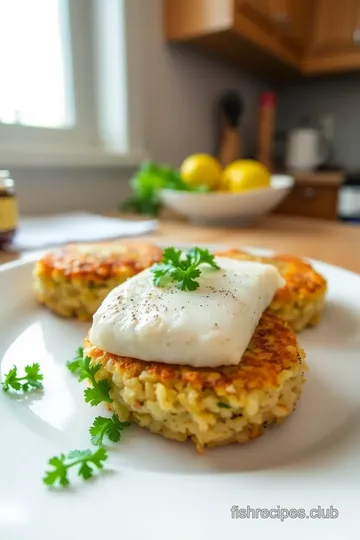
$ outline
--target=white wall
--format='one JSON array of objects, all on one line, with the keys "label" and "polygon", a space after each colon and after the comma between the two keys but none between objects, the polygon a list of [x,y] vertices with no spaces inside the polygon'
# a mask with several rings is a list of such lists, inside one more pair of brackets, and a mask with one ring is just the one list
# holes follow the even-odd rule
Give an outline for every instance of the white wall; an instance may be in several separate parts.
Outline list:
[{"label": "white wall", "polygon": [[[230,87],[240,91],[245,103],[245,113],[242,124],[242,133],[245,149],[250,150],[253,144],[256,126],[258,93],[268,88],[266,84],[254,76],[192,50],[181,47],[169,47],[164,42],[162,34],[162,0],[143,0],[141,4],[141,21],[134,21],[132,30],[142,37],[145,54],[142,60],[142,105],[144,120],[145,149],[149,152],[151,159],[176,166],[191,152],[213,152],[216,138],[216,127],[214,123],[214,103],[221,91]],[[17,186],[20,208],[23,213],[40,213],[79,209],[98,211],[115,210],[129,192],[127,181],[133,171],[124,169],[42,170],[36,169],[28,170],[12,168],[11,172]]]}]

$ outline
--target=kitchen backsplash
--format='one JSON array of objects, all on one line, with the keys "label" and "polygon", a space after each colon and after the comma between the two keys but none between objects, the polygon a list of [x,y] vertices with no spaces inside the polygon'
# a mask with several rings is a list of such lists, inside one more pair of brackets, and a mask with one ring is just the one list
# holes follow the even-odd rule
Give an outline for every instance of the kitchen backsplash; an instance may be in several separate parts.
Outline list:
[{"label": "kitchen backsplash", "polygon": [[335,154],[334,159],[349,170],[360,169],[360,154],[359,150],[360,128],[360,75],[352,75],[335,78],[326,78],[295,82],[279,89],[278,94],[277,126],[278,130],[288,130],[297,126],[302,118],[309,117],[316,123],[320,122],[323,117],[329,115],[333,117]]}]

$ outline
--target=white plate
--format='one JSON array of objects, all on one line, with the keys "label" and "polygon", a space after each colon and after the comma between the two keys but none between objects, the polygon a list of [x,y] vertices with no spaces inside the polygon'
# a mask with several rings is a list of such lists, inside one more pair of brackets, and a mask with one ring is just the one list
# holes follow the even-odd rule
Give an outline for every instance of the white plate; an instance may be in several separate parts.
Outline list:
[{"label": "white plate", "polygon": [[[101,406],[94,409],[83,402],[82,388],[65,366],[87,331],[88,325],[58,318],[36,304],[31,289],[31,262],[4,265],[0,270],[1,376],[15,364],[20,367],[36,361],[40,363],[44,374],[44,393],[23,398],[13,398],[0,392],[0,540],[108,539],[137,540],[146,538],[178,540],[243,538],[292,539],[359,539],[360,430],[360,276],[322,263],[315,263],[317,269],[329,279],[328,301],[321,326],[300,335],[300,343],[306,350],[310,370],[301,400],[293,416],[281,426],[270,428],[265,435],[249,445],[210,449],[200,458],[192,445],[165,440],[135,426],[125,431],[122,442],[110,448],[109,466],[112,470],[86,483],[75,480],[72,488],[60,491],[46,489],[41,481],[49,457],[72,449],[89,447],[88,428],[95,416],[104,412]],[[337,519],[240,519],[231,519],[231,507],[303,509],[307,512],[319,506],[326,508],[332,506],[340,512]]]}]

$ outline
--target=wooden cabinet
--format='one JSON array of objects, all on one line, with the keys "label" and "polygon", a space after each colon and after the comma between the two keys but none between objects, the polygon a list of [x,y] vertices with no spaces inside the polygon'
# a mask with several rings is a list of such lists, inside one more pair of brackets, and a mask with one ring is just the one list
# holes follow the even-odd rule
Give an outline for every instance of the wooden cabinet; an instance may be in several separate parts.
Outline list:
[{"label": "wooden cabinet", "polygon": [[262,50],[277,59],[296,69],[299,51],[297,43],[292,40],[291,32],[285,30],[288,19],[287,2],[283,0],[237,0],[235,4],[234,17],[232,27],[234,34],[241,38],[247,39],[247,45],[251,44],[256,47],[261,46]]},{"label": "wooden cabinet", "polygon": [[360,70],[360,0],[164,0],[165,12],[165,33],[168,41],[182,41],[194,44],[204,50],[253,69],[266,73],[289,72],[307,75],[354,70]]},{"label": "wooden cabinet", "polygon": [[286,10],[282,11],[286,13],[286,17],[281,20],[280,18],[279,23],[284,31],[291,36],[291,39],[302,46],[305,51],[307,48],[311,37],[312,27],[311,22],[313,18],[314,6],[314,0],[303,0],[299,1],[289,0],[284,1]]},{"label": "wooden cabinet", "polygon": [[308,28],[304,23],[312,8],[312,0],[164,0],[165,14],[165,36],[170,41],[181,41],[193,44],[207,51],[229,60],[235,61],[246,67],[260,68],[262,72],[270,72],[288,70],[295,72],[298,68],[299,58],[305,50]]},{"label": "wooden cabinet", "polygon": [[243,9],[245,13],[247,9],[249,14],[259,18],[260,22],[262,20],[273,25],[286,19],[288,15],[288,2],[285,0],[238,0],[237,5],[238,9]]},{"label": "wooden cabinet", "polygon": [[341,2],[334,0],[317,0],[314,15],[312,38],[309,46],[308,53],[303,63],[303,69],[307,74],[315,73],[343,71],[354,69],[360,69],[360,0],[341,0]]},{"label": "wooden cabinet", "polygon": [[344,179],[342,173],[302,173],[294,176],[295,183],[294,187],[286,198],[280,204],[276,209],[276,213],[333,220],[338,220],[338,205],[340,189]]},{"label": "wooden cabinet", "polygon": [[337,52],[354,46],[354,42],[355,32],[357,28],[360,11],[360,4],[359,0],[341,0],[341,3],[337,0],[317,0],[317,4],[315,12],[312,46],[312,50],[327,51],[333,51]]},{"label": "wooden cabinet", "polygon": [[291,41],[303,47],[307,45],[310,35],[310,30],[309,19],[311,19],[313,8],[313,0],[239,0],[238,6],[249,16],[257,17],[259,25],[264,24],[271,25],[274,31],[280,36],[285,36]]},{"label": "wooden cabinet", "polygon": [[[305,48],[308,42],[310,34],[309,17],[310,19],[313,11],[313,0],[238,0],[237,4],[237,10],[242,11],[243,17],[253,18],[259,27],[263,27],[267,31],[274,32],[279,40],[287,39],[289,45],[296,45],[299,47]],[[283,45],[287,44],[283,40]]]}]

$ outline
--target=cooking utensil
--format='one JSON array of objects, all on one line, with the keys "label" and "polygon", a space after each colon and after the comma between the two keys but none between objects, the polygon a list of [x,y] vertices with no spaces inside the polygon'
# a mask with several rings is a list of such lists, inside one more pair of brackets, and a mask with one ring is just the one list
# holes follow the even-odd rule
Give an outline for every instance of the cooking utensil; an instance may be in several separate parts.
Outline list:
[{"label": "cooking utensil", "polygon": [[244,111],[244,106],[243,101],[238,92],[231,90],[224,92],[219,101],[220,121],[220,133],[218,155],[219,162],[224,167],[241,157],[240,121]]}]

